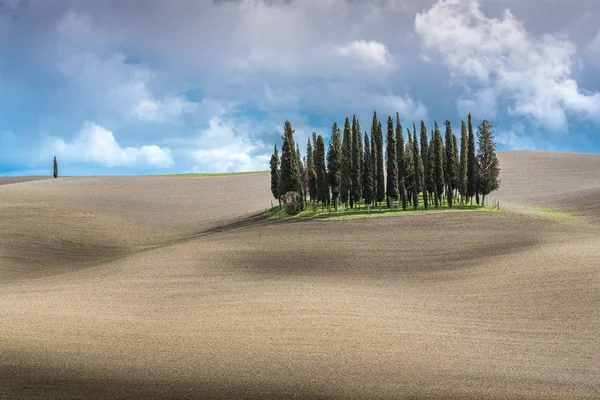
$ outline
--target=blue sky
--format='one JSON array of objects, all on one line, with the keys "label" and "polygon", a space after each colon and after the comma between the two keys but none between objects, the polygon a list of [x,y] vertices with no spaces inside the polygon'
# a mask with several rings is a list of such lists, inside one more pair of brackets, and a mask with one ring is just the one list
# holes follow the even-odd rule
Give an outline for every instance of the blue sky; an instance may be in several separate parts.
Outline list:
[{"label": "blue sky", "polygon": [[57,156],[62,175],[204,172],[266,169],[274,143],[279,143],[284,121],[290,119],[302,150],[313,130],[329,138],[332,124],[356,113],[363,130],[369,130],[373,111],[384,121],[398,111],[405,125],[424,119],[428,128],[449,118],[456,130],[469,111],[477,123],[486,118],[493,124],[499,149],[538,149],[600,153],[600,25],[600,3],[592,0],[571,1],[545,0],[541,14],[540,3],[512,0],[375,0],[366,2],[354,0],[195,0],[127,2],[116,0],[0,0],[0,175],[51,174],[53,155]]}]

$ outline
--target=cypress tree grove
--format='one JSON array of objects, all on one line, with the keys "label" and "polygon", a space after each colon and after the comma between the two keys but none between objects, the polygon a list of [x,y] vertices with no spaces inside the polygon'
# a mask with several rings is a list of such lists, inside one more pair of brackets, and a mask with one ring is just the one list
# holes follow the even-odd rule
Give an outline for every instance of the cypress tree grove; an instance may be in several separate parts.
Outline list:
[{"label": "cypress tree grove", "polygon": [[412,148],[414,167],[414,177],[413,200],[413,205],[414,209],[417,209],[419,204],[419,194],[421,186],[422,178],[422,161],[419,152],[419,148],[417,139],[416,134],[416,128],[414,128],[413,135],[413,150]]},{"label": "cypress tree grove", "polygon": [[55,178],[55,180],[58,176],[58,168],[56,156],[54,156],[53,163],[53,178]]},{"label": "cypress tree grove", "polygon": [[499,162],[496,153],[496,145],[494,141],[494,135],[491,124],[486,120],[484,120],[478,127],[478,152],[477,179],[479,192],[482,194],[482,206],[485,206],[485,196],[493,191],[498,189],[500,182],[499,174],[500,174]]},{"label": "cypress tree grove", "polygon": [[385,176],[384,165],[383,144],[382,124],[379,120],[377,128],[377,179],[377,200],[379,204],[384,200],[385,196]]},{"label": "cypress tree grove", "polygon": [[279,207],[281,210],[281,201],[279,191],[279,178],[280,174],[279,167],[280,164],[277,146],[276,144],[274,147],[274,152],[270,160],[271,182],[271,190],[272,194],[279,202]]},{"label": "cypress tree grove", "polygon": [[434,136],[434,158],[435,180],[435,188],[437,201],[436,204],[443,205],[442,200],[442,194],[444,190],[444,155],[442,138],[436,121],[435,123]]},{"label": "cypress tree grove", "polygon": [[453,135],[451,127],[450,121],[446,120],[445,123],[446,130],[445,132],[446,154],[445,176],[446,184],[446,195],[449,208],[453,206],[453,190],[452,186],[454,179],[454,169],[455,161],[454,163],[453,140]]},{"label": "cypress tree grove", "polygon": [[396,117],[396,139],[397,151],[398,177],[398,188],[400,199],[402,206],[403,210],[406,210],[407,206],[406,192],[405,185],[406,170],[405,161],[405,144],[403,134],[403,129],[400,120],[398,112]]},{"label": "cypress tree grove", "polygon": [[472,204],[473,197],[476,193],[477,187],[476,165],[477,161],[475,153],[475,140],[474,136],[471,115],[469,112],[468,119],[468,144],[467,167],[467,195],[470,199],[470,203]]},{"label": "cypress tree grove", "polygon": [[356,119],[356,123],[353,126],[352,139],[353,137],[352,150],[352,171],[351,176],[352,180],[351,184],[352,192],[352,199],[355,204],[360,205],[360,201],[362,197],[362,180],[363,158],[362,136],[359,123]]},{"label": "cypress tree grove", "polygon": [[468,180],[467,178],[468,160],[468,136],[466,126],[464,120],[461,123],[461,139],[460,158],[459,181],[459,190],[461,197],[461,206],[467,194]]},{"label": "cypress tree grove", "polygon": [[[317,176],[316,172],[312,145],[310,139],[309,139],[307,143],[307,165],[306,165],[308,176],[308,190],[311,203],[316,200],[317,196],[316,197],[317,189]],[[314,132],[315,138],[315,144],[316,142],[316,135]]]},{"label": "cypress tree grove", "polygon": [[335,211],[337,211],[341,188],[342,148],[341,132],[336,122],[334,123],[332,130],[332,135],[329,144],[327,159],[329,182]]},{"label": "cypress tree grove", "polygon": [[457,138],[454,132],[452,136],[453,144],[453,156],[454,168],[453,166],[454,174],[454,179],[452,184],[454,192],[453,198],[455,198],[459,195],[457,194],[458,190],[460,181],[460,165],[459,150],[457,142]]},{"label": "cypress tree grove", "polygon": [[387,176],[386,194],[388,201],[388,207],[393,208],[396,198],[398,198],[398,190],[397,186],[398,180],[398,170],[396,148],[396,143],[394,129],[394,124],[390,115],[387,122],[386,149],[386,158],[387,162],[386,169]]},{"label": "cypress tree grove", "polygon": [[352,152],[352,148],[351,144],[352,140],[352,133],[350,123],[348,117],[346,117],[344,127],[342,145],[341,170],[340,198],[342,203],[346,206],[348,205],[348,201],[350,197],[351,183],[351,172]]},{"label": "cypress tree grove", "polygon": [[421,159],[423,166],[423,179],[422,184],[423,200],[424,208],[428,210],[428,200],[427,191],[428,187],[429,167],[429,156],[427,130],[425,124],[423,120],[421,120],[420,132],[421,150]]},{"label": "cypress tree grove", "polygon": [[280,172],[279,192],[281,197],[282,196],[289,192],[295,192],[301,195],[301,180],[298,162],[298,155],[296,152],[296,146],[294,140],[294,131],[289,121],[286,121],[284,125],[284,138],[282,148]]},{"label": "cypress tree grove", "polygon": [[364,138],[364,156],[363,179],[363,196],[366,205],[370,206],[373,201],[374,195],[374,177],[375,175],[373,171],[373,159],[371,153],[368,134],[365,131]]},{"label": "cypress tree grove", "polygon": [[327,171],[325,161],[325,150],[323,137],[320,134],[316,139],[316,143],[314,155],[315,169],[317,177],[317,187],[316,200],[322,203],[322,207],[324,211],[324,209],[329,200],[329,189]]}]

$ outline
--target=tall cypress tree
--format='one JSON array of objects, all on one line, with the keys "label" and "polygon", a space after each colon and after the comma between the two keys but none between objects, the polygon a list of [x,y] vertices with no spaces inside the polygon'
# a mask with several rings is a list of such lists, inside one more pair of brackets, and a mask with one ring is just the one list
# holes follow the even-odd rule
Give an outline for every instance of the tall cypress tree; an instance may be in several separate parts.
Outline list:
[{"label": "tall cypress tree", "polygon": [[459,190],[461,197],[461,204],[463,203],[464,199],[467,195],[468,181],[467,177],[468,165],[468,136],[466,126],[464,120],[461,123],[461,136],[460,159],[459,182]]},{"label": "tall cypress tree", "polygon": [[323,137],[320,135],[317,136],[314,154],[315,170],[317,177],[317,189],[316,200],[322,203],[323,210],[324,209],[329,200],[329,189],[327,171],[325,161],[325,150]]},{"label": "tall cypress tree", "polygon": [[396,143],[394,129],[394,124],[390,115],[387,122],[386,149],[386,158],[387,162],[386,169],[387,176],[386,195],[388,199],[388,207],[393,208],[394,203],[398,195],[398,190],[397,186],[398,180],[398,170],[396,148]]},{"label": "tall cypress tree", "polygon": [[280,163],[277,146],[276,144],[274,147],[274,152],[270,160],[271,180],[271,191],[274,198],[278,200],[280,209],[281,209],[281,201],[279,191],[279,180],[280,174],[279,167]]},{"label": "tall cypress tree", "polygon": [[482,206],[485,206],[485,196],[499,188],[500,182],[499,174],[500,174],[499,162],[496,153],[496,145],[494,141],[494,133],[492,129],[492,125],[485,119],[478,127],[478,136],[477,175],[477,182],[478,190],[482,195]]},{"label": "tall cypress tree", "polygon": [[342,145],[341,132],[336,122],[333,124],[332,131],[332,135],[329,143],[329,147],[327,155],[328,174],[334,208],[337,212],[339,199],[340,198],[341,186],[342,150]]},{"label": "tall cypress tree", "polygon": [[289,192],[296,192],[301,196],[301,180],[298,159],[298,155],[296,152],[296,146],[294,140],[294,131],[289,121],[286,121],[284,125],[284,138],[282,148],[279,189],[280,196],[282,196]]},{"label": "tall cypress tree", "polygon": [[414,185],[414,177],[415,173],[414,169],[413,150],[413,146],[412,135],[409,128],[405,128],[407,129],[407,141],[405,147],[405,173],[406,171],[405,182],[406,194],[409,204],[412,205]]},{"label": "tall cypress tree", "polygon": [[375,175],[373,171],[373,159],[371,153],[368,134],[365,131],[364,138],[364,156],[363,179],[363,196],[366,205],[370,205],[373,201],[374,197],[374,177]]},{"label": "tall cypress tree", "polygon": [[453,189],[452,185],[455,178],[454,168],[455,162],[454,162],[453,139],[453,135],[450,121],[446,120],[445,123],[446,130],[445,134],[446,152],[445,178],[446,182],[446,195],[449,207],[452,207],[453,203]]},{"label": "tall cypress tree", "polygon": [[435,184],[437,203],[443,206],[442,199],[442,194],[444,190],[444,158],[443,143],[442,139],[437,122],[435,122],[434,137],[434,157],[435,179]]},{"label": "tall cypress tree", "polygon": [[317,186],[317,176],[315,166],[313,151],[313,147],[311,143],[310,138],[307,143],[307,165],[306,167],[308,171],[308,190],[311,203],[316,200]]},{"label": "tall cypress tree", "polygon": [[[342,145],[341,172],[340,198],[342,203],[347,207],[350,196],[351,186],[352,152],[352,133],[350,123],[348,117],[346,117],[344,127]],[[355,119],[354,117],[353,125],[355,125]]]},{"label": "tall cypress tree", "polygon": [[352,135],[353,139],[352,148],[352,171],[351,175],[352,181],[352,199],[355,204],[359,205],[362,197],[362,178],[363,158],[362,135],[359,122],[354,117],[353,130]]},{"label": "tall cypress tree", "polygon": [[417,209],[419,204],[419,193],[421,188],[422,176],[422,161],[419,152],[419,148],[416,133],[416,128],[414,128],[413,133],[413,147],[412,151],[413,153],[414,171],[415,169],[414,178],[413,203],[414,209]]},{"label": "tall cypress tree", "polygon": [[398,188],[400,199],[402,206],[403,210],[406,210],[407,206],[406,192],[405,185],[406,170],[405,161],[405,144],[403,134],[403,129],[400,120],[398,112],[396,117],[396,137],[397,153],[398,175]]},{"label": "tall cypress tree", "polygon": [[453,132],[452,138],[453,142],[453,160],[454,164],[453,168],[454,172],[454,179],[452,184],[454,192],[454,198],[458,196],[457,192],[459,188],[460,180],[460,166],[459,149],[456,136]]},{"label": "tall cypress tree", "polygon": [[429,147],[428,143],[427,130],[425,124],[423,120],[421,120],[420,132],[421,150],[421,159],[423,167],[423,181],[422,185],[423,199],[424,208],[428,209],[427,183],[429,175]]},{"label": "tall cypress tree", "polygon": [[434,132],[432,129],[428,152],[428,156],[429,172],[427,178],[427,189],[430,194],[430,202],[434,202],[437,209],[439,206],[438,199],[436,195],[435,165],[435,137]]},{"label": "tall cypress tree", "polygon": [[383,142],[382,123],[378,121],[377,133],[376,138],[377,136],[377,200],[379,204],[384,200],[385,196],[385,176],[384,165]]},{"label": "tall cypress tree", "polygon": [[377,154],[378,150],[377,145],[377,131],[379,122],[377,117],[376,112],[374,112],[373,119],[371,127],[371,139],[370,137],[371,147],[372,164],[373,174],[373,201],[377,203],[377,193],[378,171],[378,158]]},{"label": "tall cypress tree", "polygon": [[304,166],[302,162],[301,155],[298,144],[296,144],[296,148],[297,162],[300,178],[300,191],[299,193],[301,198],[301,202],[300,209],[302,210],[304,207],[304,200],[306,196],[306,190],[307,186],[305,185],[304,176],[305,178]]},{"label": "tall cypress tree", "polygon": [[475,140],[474,136],[471,115],[469,112],[468,119],[468,145],[467,168],[467,195],[470,199],[470,203],[472,204],[473,197],[476,193],[477,185],[477,178],[476,173],[477,161],[475,153]]}]

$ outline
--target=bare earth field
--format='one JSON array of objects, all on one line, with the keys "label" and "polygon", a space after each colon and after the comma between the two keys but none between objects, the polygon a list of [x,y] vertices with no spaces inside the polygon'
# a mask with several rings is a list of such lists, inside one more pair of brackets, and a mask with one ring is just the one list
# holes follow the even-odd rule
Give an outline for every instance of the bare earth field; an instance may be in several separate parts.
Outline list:
[{"label": "bare earth field", "polygon": [[[269,174],[192,178],[132,177],[65,178],[0,185],[0,398],[157,398],[600,398],[600,205],[600,156],[542,152],[501,152],[502,190],[492,196],[510,211],[503,213],[446,213],[334,221],[267,221],[250,217],[270,206]],[[547,206],[574,217],[540,217],[527,210]]]}]

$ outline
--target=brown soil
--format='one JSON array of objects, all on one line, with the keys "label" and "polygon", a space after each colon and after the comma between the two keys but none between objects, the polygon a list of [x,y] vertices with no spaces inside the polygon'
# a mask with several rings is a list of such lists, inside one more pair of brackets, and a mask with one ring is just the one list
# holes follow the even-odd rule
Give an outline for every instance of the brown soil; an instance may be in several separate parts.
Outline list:
[{"label": "brown soil", "polygon": [[[515,213],[454,213],[336,221],[237,221],[270,205],[269,173],[225,178],[67,178],[0,187],[0,283],[0,398],[402,398],[596,398],[600,396],[600,337],[600,272],[598,268],[599,226],[572,224]],[[497,195],[505,203],[565,206],[593,221],[597,208],[591,208],[596,171],[578,171],[600,165],[598,155],[501,153],[503,188]],[[544,176],[522,158],[534,156],[545,162],[564,157],[561,171],[550,186],[538,191],[536,180]],[[145,251],[132,252],[131,248],[152,242],[163,245],[177,238],[187,239]],[[79,254],[116,258],[111,261],[90,263],[77,260]],[[576,198],[588,200],[566,204],[560,187],[568,187]],[[238,189],[245,198],[229,196]]]}]

